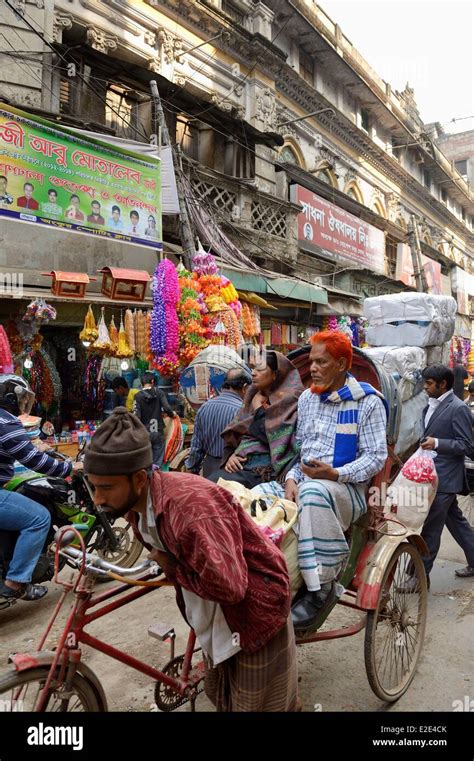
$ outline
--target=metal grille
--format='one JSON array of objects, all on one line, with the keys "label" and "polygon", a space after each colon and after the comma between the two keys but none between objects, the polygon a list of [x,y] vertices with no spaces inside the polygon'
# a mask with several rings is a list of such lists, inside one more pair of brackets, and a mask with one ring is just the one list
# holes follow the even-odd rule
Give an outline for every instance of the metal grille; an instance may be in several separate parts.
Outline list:
[{"label": "metal grille", "polygon": [[202,181],[195,181],[193,184],[193,189],[198,198],[203,201],[210,203],[219,210],[231,215],[234,207],[237,203],[237,198],[236,194],[224,188],[220,188]]},{"label": "metal grille", "polygon": [[274,235],[281,238],[286,238],[287,232],[287,221],[285,212],[260,202],[256,201],[252,203],[252,229],[259,230]]}]

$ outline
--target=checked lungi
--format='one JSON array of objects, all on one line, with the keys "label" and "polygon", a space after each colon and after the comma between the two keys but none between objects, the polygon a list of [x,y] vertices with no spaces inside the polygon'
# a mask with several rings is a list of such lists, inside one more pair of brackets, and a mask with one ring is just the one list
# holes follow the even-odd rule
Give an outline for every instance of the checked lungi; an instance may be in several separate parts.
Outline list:
[{"label": "checked lungi", "polygon": [[[299,515],[295,531],[298,536],[298,560],[302,577],[309,591],[319,591],[321,584],[330,582],[337,577],[349,554],[349,547],[344,534],[352,523],[366,512],[366,484],[341,483],[327,480],[307,479],[299,485],[298,499]],[[284,489],[278,482],[270,482],[257,487],[263,493],[284,497]]]},{"label": "checked lungi", "polygon": [[212,663],[205,655],[207,670],[205,680],[205,693],[220,712],[292,712],[299,710],[297,706],[297,674],[296,651],[293,627],[290,616],[285,626],[262,648],[251,654],[240,652],[213,668]]}]

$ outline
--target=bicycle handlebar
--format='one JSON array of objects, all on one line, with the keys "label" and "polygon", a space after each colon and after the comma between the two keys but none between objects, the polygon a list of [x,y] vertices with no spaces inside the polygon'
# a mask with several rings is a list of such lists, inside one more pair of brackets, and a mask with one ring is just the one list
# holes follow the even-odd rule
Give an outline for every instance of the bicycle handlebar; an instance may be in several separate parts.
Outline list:
[{"label": "bicycle handlebar", "polygon": [[88,553],[84,553],[80,550],[76,548],[68,546],[61,549],[60,554],[70,559],[82,562],[85,557],[86,569],[93,572],[100,573],[106,573],[109,571],[124,576],[131,576],[139,573],[156,565],[157,571],[162,571],[157,564],[148,558],[138,565],[131,568],[125,568],[111,563],[95,555]]}]

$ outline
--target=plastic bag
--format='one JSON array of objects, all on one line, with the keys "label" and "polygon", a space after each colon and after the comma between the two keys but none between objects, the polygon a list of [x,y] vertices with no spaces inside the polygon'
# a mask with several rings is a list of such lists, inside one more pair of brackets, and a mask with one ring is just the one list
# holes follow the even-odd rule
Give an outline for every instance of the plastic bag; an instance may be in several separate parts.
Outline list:
[{"label": "plastic bag", "polygon": [[419,448],[407,461],[387,491],[387,497],[385,503],[384,514],[388,517],[394,517],[408,528],[417,533],[421,530],[437,491],[438,485],[438,478],[435,465],[436,452]]}]

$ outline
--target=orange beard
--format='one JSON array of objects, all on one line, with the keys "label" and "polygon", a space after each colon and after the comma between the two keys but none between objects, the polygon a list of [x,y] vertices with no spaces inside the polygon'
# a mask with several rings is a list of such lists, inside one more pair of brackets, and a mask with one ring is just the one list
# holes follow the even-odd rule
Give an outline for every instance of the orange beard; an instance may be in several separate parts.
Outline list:
[{"label": "orange beard", "polygon": [[318,386],[313,383],[312,385],[311,383],[310,389],[313,394],[321,394],[328,390],[328,386],[326,385],[322,386]]}]

